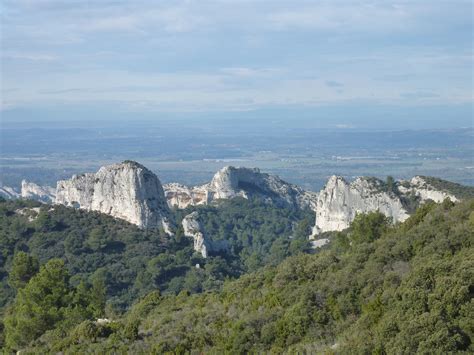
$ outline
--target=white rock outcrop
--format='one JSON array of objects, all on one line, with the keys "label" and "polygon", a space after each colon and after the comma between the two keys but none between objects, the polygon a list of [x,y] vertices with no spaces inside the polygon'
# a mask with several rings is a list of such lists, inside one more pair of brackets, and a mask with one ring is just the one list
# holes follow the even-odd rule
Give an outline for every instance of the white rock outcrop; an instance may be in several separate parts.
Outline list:
[{"label": "white rock outcrop", "polygon": [[419,198],[421,203],[431,200],[437,203],[443,202],[447,197],[453,202],[458,201],[458,198],[449,192],[437,189],[433,186],[424,178],[420,176],[414,176],[409,182],[405,181],[400,182],[398,189],[402,194],[406,195],[413,194]]},{"label": "white rock outcrop", "polygon": [[12,199],[16,199],[21,197],[21,194],[17,192],[14,188],[6,186],[1,186],[0,189],[0,197],[1,197],[8,200]]},{"label": "white rock outcrop", "polygon": [[15,213],[20,215],[28,217],[28,221],[31,222],[32,222],[37,219],[41,209],[38,207],[30,208],[24,207],[26,208],[23,208],[15,210]]},{"label": "white rock outcrop", "polygon": [[380,180],[373,178],[358,178],[350,184],[343,178],[339,176],[332,176],[319,194],[316,209],[316,221],[313,231],[313,237],[321,233],[329,231],[339,231],[348,228],[350,224],[358,213],[365,213],[378,210],[385,215],[392,218],[394,222],[400,222],[406,220],[409,216],[399,197],[392,193],[385,192],[382,188],[383,184]]},{"label": "white rock outcrop", "polygon": [[163,185],[165,196],[167,200],[169,207],[175,207],[179,209],[183,209],[189,206],[193,206],[207,204],[209,203],[209,192],[206,188],[206,185],[202,186],[190,187],[177,183],[170,183]]},{"label": "white rock outcrop", "polygon": [[260,172],[258,168],[248,168],[227,166],[217,172],[214,176],[210,183],[203,185],[190,188],[179,184],[168,184],[164,187],[168,203],[171,207],[184,208],[195,205],[207,204],[220,199],[229,199],[237,197],[250,198],[248,197],[257,196],[278,205],[287,205],[300,208],[313,207],[316,205],[317,194],[312,192],[308,192],[295,185],[288,183],[276,176]]},{"label": "white rock outcrop", "polygon": [[101,167],[97,173],[88,173],[74,176],[68,180],[58,181],[56,192],[56,203],[83,209],[101,212],[125,220],[142,228],[162,227],[170,234],[169,223],[169,211],[162,186],[156,175],[142,165],[132,161],[126,161],[122,163]]},{"label": "white rock outcrop", "polygon": [[227,241],[224,240],[220,241],[213,241],[207,238],[202,230],[201,224],[198,219],[200,214],[196,211],[188,215],[183,218],[182,223],[184,235],[188,237],[193,238],[194,244],[194,250],[202,255],[203,258],[207,258],[210,252],[215,252],[224,251],[228,249]]},{"label": "white rock outcrop", "polygon": [[330,240],[327,238],[323,238],[319,239],[315,239],[311,241],[310,242],[311,248],[313,249],[317,249],[321,248],[326,245],[330,243]]},{"label": "white rock outcrop", "polygon": [[26,181],[27,180],[22,180],[21,187],[21,197],[25,199],[29,199],[39,201],[45,203],[51,203],[55,201],[56,189],[52,187],[46,186],[41,186],[34,183]]}]

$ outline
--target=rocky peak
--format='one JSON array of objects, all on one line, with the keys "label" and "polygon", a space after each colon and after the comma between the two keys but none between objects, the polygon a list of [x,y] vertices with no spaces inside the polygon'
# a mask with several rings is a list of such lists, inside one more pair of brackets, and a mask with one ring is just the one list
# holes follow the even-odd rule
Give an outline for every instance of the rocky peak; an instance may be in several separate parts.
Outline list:
[{"label": "rocky peak", "polygon": [[169,211],[162,186],[156,175],[139,163],[132,161],[125,161],[121,163],[101,167],[97,173],[89,173],[78,175],[73,175],[71,179],[58,181],[56,192],[56,203],[83,209],[97,211],[108,214],[114,217],[126,220],[143,228],[148,228],[162,226],[169,234]]},{"label": "rocky peak", "polygon": [[310,207],[314,204],[315,198],[315,194],[306,192],[295,185],[285,182],[277,176],[260,172],[258,168],[250,168],[227,166],[217,172],[212,179],[210,183],[192,188],[189,188],[183,185],[169,184],[165,187],[167,199],[170,206],[175,206],[179,208],[184,208],[190,205],[205,204],[221,199],[230,199],[236,197],[248,198],[257,196],[277,205],[289,205],[294,207],[303,208]]},{"label": "rocky peak", "polygon": [[268,178],[266,173],[264,177],[257,168],[238,168],[231,166],[227,166],[218,171],[214,176],[209,186],[214,195],[214,199],[226,199],[238,196],[247,197],[246,190],[253,188],[254,192],[263,191],[262,187],[263,187],[265,178]]}]

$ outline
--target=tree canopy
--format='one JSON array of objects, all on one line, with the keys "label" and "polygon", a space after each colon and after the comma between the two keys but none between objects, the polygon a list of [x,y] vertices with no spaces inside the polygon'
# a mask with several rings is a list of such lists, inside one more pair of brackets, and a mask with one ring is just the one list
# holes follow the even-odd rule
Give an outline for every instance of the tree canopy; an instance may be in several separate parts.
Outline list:
[{"label": "tree canopy", "polygon": [[[172,353],[202,352],[223,353],[271,352],[310,353],[470,353],[474,351],[474,329],[472,293],[474,286],[474,199],[456,204],[448,203],[424,205],[404,223],[392,227],[378,212],[358,216],[349,230],[338,233],[330,247],[316,254],[298,253],[277,264],[270,263],[256,271],[225,282],[222,288],[200,293],[191,293],[192,282],[178,293],[161,293],[155,290],[142,297],[125,315],[116,315],[106,324],[98,324],[89,310],[93,300],[80,296],[85,294],[80,288],[71,286],[63,263],[57,260],[50,261],[19,291],[6,317],[6,340],[10,347],[36,353],[66,352],[73,353],[91,352]],[[36,306],[50,310],[31,317],[40,330],[20,343],[20,332],[30,326],[19,321],[20,315]],[[152,261],[150,268],[166,268],[167,257],[162,256]],[[89,317],[64,317],[71,309],[71,305]],[[222,260],[214,258],[212,270],[219,270]],[[281,249],[274,242],[270,248]]]}]

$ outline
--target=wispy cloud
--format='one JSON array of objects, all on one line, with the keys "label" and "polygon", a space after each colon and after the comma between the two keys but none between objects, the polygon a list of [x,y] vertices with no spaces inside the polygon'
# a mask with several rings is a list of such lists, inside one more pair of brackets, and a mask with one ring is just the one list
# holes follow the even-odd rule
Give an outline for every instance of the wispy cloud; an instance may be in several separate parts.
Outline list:
[{"label": "wispy cloud", "polygon": [[451,103],[472,101],[472,6],[469,1],[457,0],[453,2],[345,0],[322,1],[298,0],[288,2],[276,1],[178,0],[174,1],[122,0],[107,1],[59,0],[3,0],[2,65],[2,99],[11,106],[68,103],[101,103],[105,106],[122,102],[124,106],[136,109],[211,110],[245,110],[274,105],[303,105],[340,104],[357,101],[403,105],[436,102]]},{"label": "wispy cloud", "polygon": [[326,80],[325,83],[328,87],[336,88],[340,88],[344,86],[344,84],[340,82],[332,80]]},{"label": "wispy cloud", "polygon": [[441,95],[432,92],[426,91],[417,91],[413,92],[405,92],[400,94],[400,98],[401,97],[405,99],[426,99],[439,98],[440,96]]},{"label": "wispy cloud", "polygon": [[58,60],[60,58],[57,56],[52,54],[38,53],[31,53],[11,52],[7,52],[0,54],[3,59],[28,60],[26,61],[46,61],[46,62]]},{"label": "wispy cloud", "polygon": [[82,29],[89,31],[110,31],[133,30],[138,30],[137,26],[139,23],[139,18],[134,16],[118,16],[116,17],[100,18],[83,25]]},{"label": "wispy cloud", "polygon": [[378,3],[370,2],[320,2],[294,10],[278,10],[273,12],[268,15],[268,23],[272,28],[283,30],[294,28],[294,29],[317,30],[350,30],[354,31],[374,29],[383,30],[400,30],[411,24],[412,15],[404,5],[393,5],[382,2]]}]

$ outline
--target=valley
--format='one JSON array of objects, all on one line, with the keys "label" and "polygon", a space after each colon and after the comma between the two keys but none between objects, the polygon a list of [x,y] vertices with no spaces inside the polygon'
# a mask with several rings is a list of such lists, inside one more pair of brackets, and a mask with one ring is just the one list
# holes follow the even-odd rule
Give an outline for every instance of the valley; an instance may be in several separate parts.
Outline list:
[{"label": "valley", "polygon": [[298,122],[298,127],[288,128],[277,122],[251,123],[214,122],[211,126],[200,126],[190,121],[164,122],[158,124],[150,122],[119,124],[112,127],[96,123],[43,124],[41,129],[31,123],[20,128],[13,124],[1,126],[2,150],[0,163],[1,175],[1,184],[19,188],[23,178],[44,185],[52,185],[58,180],[69,177],[73,174],[97,170],[101,166],[128,159],[137,160],[160,176],[163,183],[176,182],[188,185],[198,185],[207,182],[217,170],[228,165],[254,167],[278,175],[285,180],[309,190],[317,191],[322,188],[329,176],[336,174],[351,180],[358,176],[375,176],[383,179],[389,175],[399,178],[410,178],[416,175],[434,176],[466,185],[474,185],[474,173],[472,157],[474,153],[473,129],[441,130],[372,131],[368,130],[324,128],[315,127],[311,122]]}]

